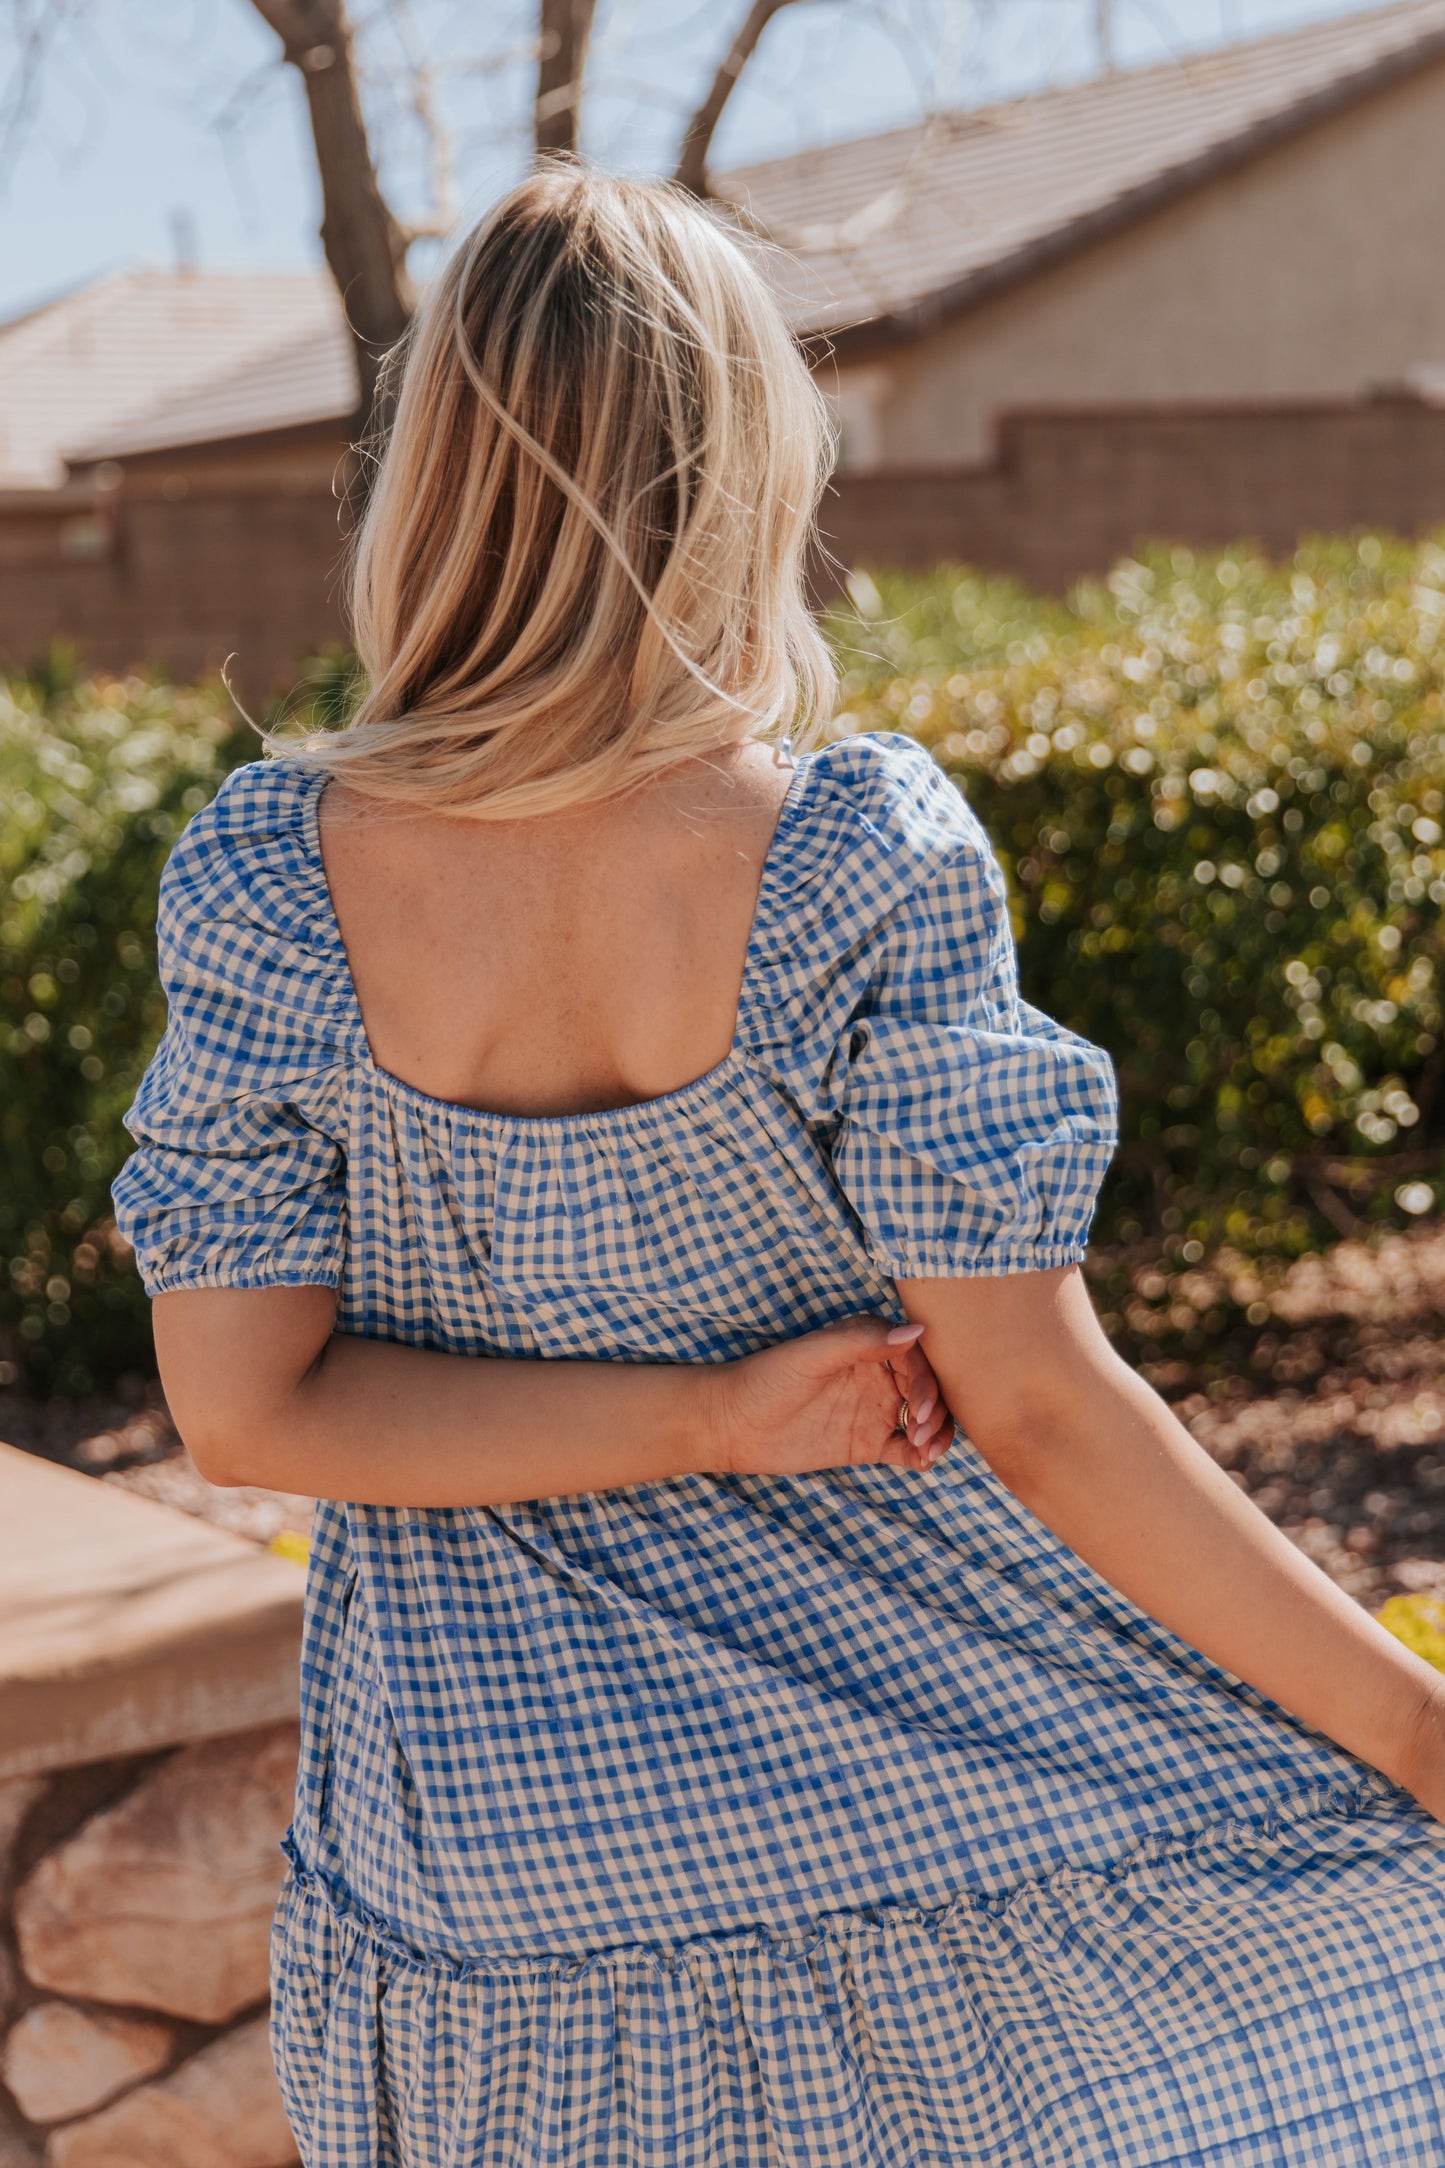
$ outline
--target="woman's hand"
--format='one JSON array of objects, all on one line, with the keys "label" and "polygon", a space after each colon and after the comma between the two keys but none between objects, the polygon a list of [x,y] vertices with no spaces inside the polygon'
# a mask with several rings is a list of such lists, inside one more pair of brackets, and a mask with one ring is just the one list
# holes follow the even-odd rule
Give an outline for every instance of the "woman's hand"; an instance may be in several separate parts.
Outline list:
[{"label": "woman's hand", "polygon": [[[891,1327],[886,1319],[858,1315],[719,1367],[713,1381],[711,1473],[787,1475],[858,1464],[885,1463],[922,1472],[936,1464],[951,1443],[954,1425],[931,1368],[916,1343],[925,1328],[920,1324]],[[907,1434],[898,1427],[906,1412]]]}]

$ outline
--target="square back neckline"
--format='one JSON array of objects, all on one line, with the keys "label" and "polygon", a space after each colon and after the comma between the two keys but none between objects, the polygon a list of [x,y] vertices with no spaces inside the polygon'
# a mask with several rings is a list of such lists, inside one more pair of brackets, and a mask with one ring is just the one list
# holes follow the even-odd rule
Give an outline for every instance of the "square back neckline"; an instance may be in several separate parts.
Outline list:
[{"label": "square back neckline", "polygon": [[306,788],[303,822],[304,840],[316,893],[319,924],[329,950],[361,1065],[381,1088],[418,1108],[457,1123],[542,1133],[626,1125],[629,1120],[653,1118],[682,1110],[727,1081],[745,1055],[744,1040],[757,955],[780,873],[786,839],[805,797],[804,783],[814,771],[813,753],[798,754],[763,860],[744,956],[732,1038],[724,1057],[696,1077],[664,1093],[612,1107],[551,1114],[528,1114],[476,1107],[432,1095],[383,1066],[374,1054],[324,864],[319,815],[321,797],[332,778],[325,770],[302,769],[301,779]]}]

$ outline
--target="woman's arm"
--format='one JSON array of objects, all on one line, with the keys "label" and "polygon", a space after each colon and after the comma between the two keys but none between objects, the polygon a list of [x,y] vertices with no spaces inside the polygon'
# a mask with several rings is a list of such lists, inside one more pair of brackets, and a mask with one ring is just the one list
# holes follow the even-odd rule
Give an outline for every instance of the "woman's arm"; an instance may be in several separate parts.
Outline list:
[{"label": "woman's arm", "polygon": [[1445,1820],[1445,1679],[1371,1618],[1286,1538],[1207,1455],[1158,1396],[1112,1349],[1097,1319],[1080,1271],[1072,1268],[989,1278],[900,1281],[900,1293],[909,1316],[926,1325],[931,1362],[959,1424],[1007,1487],[1066,1544],[1141,1609],[1210,1658],[1405,1787]]},{"label": "woman's arm", "polygon": [[[947,1447],[949,1432],[931,1372],[916,1343],[921,1330],[874,1317],[853,1318],[730,1363],[683,1365],[476,1358],[334,1333],[336,1294],[321,1286],[262,1289],[201,1289],[158,1294],[152,1305],[157,1359],[172,1418],[202,1473],[220,1485],[254,1484],[362,1503],[417,1507],[487,1506],[704,1473],[793,1473],[869,1460],[920,1470]],[[903,1395],[915,1410],[906,1440],[896,1429]]]}]

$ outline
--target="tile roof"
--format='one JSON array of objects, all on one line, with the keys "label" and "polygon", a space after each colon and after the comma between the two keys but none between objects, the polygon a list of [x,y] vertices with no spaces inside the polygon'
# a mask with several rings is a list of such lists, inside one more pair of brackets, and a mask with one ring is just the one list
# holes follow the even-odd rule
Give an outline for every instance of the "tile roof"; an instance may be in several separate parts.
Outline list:
[{"label": "tile roof", "polygon": [[158,417],[210,383],[234,375],[239,365],[276,354],[278,347],[314,332],[345,335],[339,306],[326,271],[168,271],[139,269],[103,277],[0,328],[0,489],[55,487],[63,480],[66,457],[74,447],[122,435],[140,415]]},{"label": "tile roof", "polygon": [[798,332],[828,334],[872,324],[875,336],[912,332],[1225,169],[1230,164],[1383,85],[1445,57],[1445,0],[1400,0],[1396,3],[987,107],[946,114],[914,126],[760,163],[720,177],[718,191],[743,206],[785,255],[768,250],[772,273]]},{"label": "tile roof", "polygon": [[103,458],[120,458],[347,418],[355,411],[359,394],[352,343],[338,309],[333,322],[321,322],[306,333],[253,355],[239,368],[234,367],[97,435],[91,443],[68,445],[68,457],[77,464]]}]

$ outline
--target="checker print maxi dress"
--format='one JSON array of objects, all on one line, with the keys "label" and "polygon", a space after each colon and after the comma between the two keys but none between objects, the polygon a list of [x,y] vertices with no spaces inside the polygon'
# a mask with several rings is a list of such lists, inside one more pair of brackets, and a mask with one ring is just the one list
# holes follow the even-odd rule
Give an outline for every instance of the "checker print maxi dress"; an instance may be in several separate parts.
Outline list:
[{"label": "checker print maxi dress", "polygon": [[[1445,2163],[1445,1832],[1406,1793],[1155,1624],[1052,1538],[963,1440],[930,1476],[876,1466],[782,1478],[694,1476],[493,1509],[411,1511],[322,1502],[315,1521],[303,1655],[303,1757],[273,1946],[274,2049],[307,2168],[1064,2168]],[[170,1026],[127,1119],[137,1143],[114,1194],[149,1289],[333,1283],[345,1331],[479,1355],[695,1362],[729,1357],[860,1309],[900,1314],[891,1276],[992,1274],[1077,1260],[1115,1131],[1108,1060],[1019,999],[1000,874],[974,816],[918,747],[880,734],[837,743],[799,763],[763,874],[733,1050],[711,1073],[659,1100],[596,1115],[516,1119],[438,1102],[372,1061],[318,855],[318,776],[282,759],[242,767],[181,837],[163,883],[161,944]]]}]

